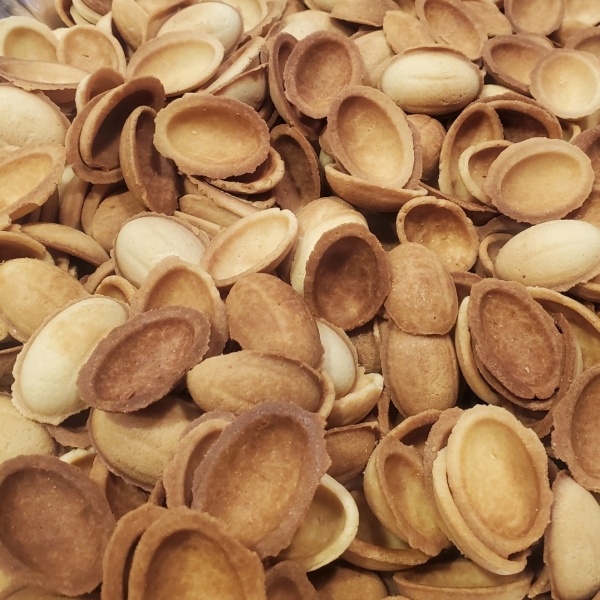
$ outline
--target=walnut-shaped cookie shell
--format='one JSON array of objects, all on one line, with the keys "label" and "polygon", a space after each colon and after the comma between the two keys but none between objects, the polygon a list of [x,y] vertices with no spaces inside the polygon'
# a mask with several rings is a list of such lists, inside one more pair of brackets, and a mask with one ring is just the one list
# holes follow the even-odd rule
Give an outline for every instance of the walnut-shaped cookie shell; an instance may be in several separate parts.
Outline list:
[{"label": "walnut-shaped cookie shell", "polygon": [[126,593],[130,566],[128,562],[141,536],[149,526],[161,517],[166,511],[161,507],[151,504],[145,504],[124,516],[119,520],[107,546],[103,561],[103,577],[101,593],[102,600],[126,600]]},{"label": "walnut-shaped cookie shell", "polygon": [[461,553],[488,571],[500,575],[511,575],[522,572],[526,568],[529,550],[515,554],[508,559],[501,556],[479,539],[465,521],[463,516],[457,507],[448,484],[447,475],[447,448],[442,448],[433,462],[432,475],[434,498],[445,530],[449,538]]},{"label": "walnut-shaped cookie shell", "polygon": [[458,310],[457,292],[450,274],[444,267],[443,263],[433,251],[420,243],[404,242],[388,253],[388,260],[392,277],[391,289],[384,303],[386,310],[398,327],[407,333],[418,335],[443,335],[448,333],[455,324]]},{"label": "walnut-shaped cookie shell", "polygon": [[483,74],[479,69],[463,52],[442,44],[430,44],[408,48],[391,59],[384,67],[379,79],[378,87],[385,93],[401,108],[410,113],[420,113],[432,116],[445,115],[458,111],[466,106],[479,95],[483,86]]},{"label": "walnut-shaped cookie shell", "polygon": [[326,431],[325,438],[328,453],[332,462],[328,470],[329,474],[342,484],[346,484],[363,471],[371,454],[374,450],[380,436],[378,426],[374,423],[364,422],[357,424],[344,426],[330,429]]},{"label": "walnut-shaped cookie shell", "polygon": [[219,597],[240,600],[265,600],[264,570],[257,554],[247,549],[236,540],[222,523],[208,514],[181,507],[167,511],[146,529],[136,547],[131,564],[127,600],[156,600],[170,596],[179,598],[194,597],[202,600]]},{"label": "walnut-shaped cookie shell", "polygon": [[597,390],[599,383],[600,366],[594,366],[586,370],[574,380],[566,395],[554,409],[554,417],[555,429],[552,435],[552,445],[558,458],[566,462],[573,477],[578,483],[587,489],[594,491],[600,490],[600,473],[596,465],[595,453],[600,442],[593,424],[597,408]]},{"label": "walnut-shaped cookie shell", "polygon": [[307,203],[320,197],[321,187],[318,158],[312,146],[308,141],[296,128],[284,124],[276,127],[270,133],[272,146],[280,155],[285,164],[285,171],[282,179],[275,189],[278,204],[284,209],[288,209],[295,213]]},{"label": "walnut-shaped cookie shell", "polygon": [[391,320],[383,330],[382,342],[380,350],[383,374],[387,389],[396,408],[405,416],[413,415],[428,409],[443,410],[455,406],[458,398],[459,386],[459,368],[453,343],[449,335],[414,335],[403,332]]},{"label": "walnut-shaped cookie shell", "polygon": [[466,215],[464,210],[454,202],[429,196],[410,200],[400,209],[396,221],[396,230],[401,244],[408,242],[413,242],[421,244],[433,252],[441,261],[445,269],[450,272],[461,271],[468,271],[475,263],[477,257],[478,237],[472,222]]},{"label": "walnut-shaped cookie shell", "polygon": [[125,83],[107,92],[93,106],[85,119],[79,138],[79,150],[82,160],[88,167],[104,171],[110,171],[119,167],[119,147],[121,132],[125,122],[133,110],[139,106],[148,106],[158,111],[163,107],[165,102],[164,89],[160,81],[154,77],[141,77]]},{"label": "walnut-shaped cookie shell", "polygon": [[399,538],[384,527],[370,509],[362,489],[357,489],[351,492],[359,511],[359,528],[356,536],[342,557],[353,565],[372,570],[387,571],[385,572],[403,570],[409,567],[425,563],[431,558],[419,550],[411,548],[405,541]]},{"label": "walnut-shaped cookie shell", "polygon": [[549,521],[552,498],[548,480],[548,462],[544,447],[535,433],[521,424],[516,418],[500,407],[478,405],[462,413],[454,426],[448,439],[447,452],[447,471],[448,483],[457,507],[469,527],[482,542],[505,558],[527,549],[541,537]]},{"label": "walnut-shaped cookie shell", "polygon": [[114,242],[113,253],[117,273],[129,280],[136,287],[140,287],[151,269],[168,256],[174,256],[198,266],[208,242],[208,238],[186,222],[174,217],[152,213],[143,213],[129,219],[121,228]]},{"label": "walnut-shaped cookie shell", "polygon": [[323,118],[327,116],[330,106],[347,87],[361,84],[365,70],[364,63],[360,54],[354,43],[342,34],[330,31],[319,31],[311,34],[301,40],[291,52],[284,68],[284,77],[285,93],[289,101],[305,114],[314,118]]},{"label": "walnut-shaped cookie shell", "polygon": [[203,313],[210,320],[210,342],[206,357],[216,355],[221,353],[228,338],[228,328],[226,308],[210,275],[198,266],[176,256],[169,256],[161,261],[149,271],[136,294],[131,299],[131,309],[130,313],[132,317],[143,312],[169,306],[187,306]]},{"label": "walnut-shaped cookie shell", "polygon": [[567,141],[539,138],[532,138],[511,145],[502,152],[490,166],[483,189],[494,205],[504,214],[518,221],[535,224],[563,218],[570,212],[580,207],[591,192],[594,180],[594,171],[590,160],[582,150]]},{"label": "walnut-shaped cookie shell", "polygon": [[398,441],[392,434],[387,434],[370,457],[365,473],[364,486],[365,494],[370,507],[381,523],[399,538],[408,542],[411,547],[420,550],[430,556],[435,556],[451,544],[440,527],[436,505],[432,497],[428,494],[423,476],[423,461],[419,451]]},{"label": "walnut-shaped cookie shell", "polygon": [[[354,222],[343,223],[330,227],[324,224],[325,231],[318,226],[311,228],[300,241],[293,263],[292,284],[296,290],[302,293],[314,314],[345,330],[355,329],[372,319],[381,307],[390,290],[390,273],[386,254],[378,239],[364,225]],[[294,270],[299,276],[294,278]]]},{"label": "walnut-shaped cookie shell", "polygon": [[521,600],[528,591],[533,574],[531,570],[526,570],[519,574],[504,576],[493,574],[467,559],[460,558],[448,563],[440,563],[435,565],[419,567],[395,574],[394,580],[401,593],[408,594],[416,600],[432,600],[442,597],[449,600],[515,600]]},{"label": "walnut-shaped cookie shell", "polygon": [[525,32],[537,34],[541,36],[547,35],[558,29],[565,15],[565,8],[566,2],[562,0],[507,0],[504,7],[505,13],[512,27],[515,32]]},{"label": "walnut-shaped cookie shell", "polygon": [[79,371],[96,346],[113,328],[123,324],[127,319],[127,309],[125,305],[105,297],[97,296],[77,300],[47,318],[29,339],[18,356],[13,372],[15,380],[12,386],[13,402],[22,414],[37,421],[57,425],[69,417],[85,409],[75,382]]},{"label": "walnut-shaped cookie shell", "polygon": [[67,464],[54,457],[34,456],[19,456],[0,465],[0,501],[3,516],[0,522],[0,565],[24,582],[64,594],[75,595],[93,591],[102,580],[102,558],[115,524],[110,508],[100,489],[78,468]]},{"label": "walnut-shaped cookie shell", "polygon": [[413,137],[404,112],[384,93],[366,86],[353,86],[348,88],[332,103],[328,116],[328,128],[327,132],[333,154],[350,174],[373,183],[401,189],[409,180],[413,170],[415,156]]},{"label": "walnut-shaped cookie shell", "polygon": [[321,478],[331,463],[326,451],[321,419],[292,404],[263,403],[238,418],[226,428],[197,470],[194,480],[192,508],[206,512],[225,523],[234,537],[263,557],[275,555],[288,545],[306,513]]},{"label": "walnut-shaped cookie shell", "polygon": [[296,561],[309,571],[314,571],[332,562],[341,556],[355,537],[358,528],[359,518],[358,508],[350,492],[342,485],[330,476],[326,474],[323,476],[304,519],[296,531],[289,546],[280,553],[279,557]]},{"label": "walnut-shaped cookie shell", "polygon": [[440,155],[439,170],[439,190],[453,197],[457,197],[462,200],[469,201],[474,198],[462,181],[459,170],[460,157],[464,151],[475,144],[495,140],[501,140],[503,136],[503,128],[498,113],[490,106],[483,103],[477,102],[468,106],[451,125],[443,141]]},{"label": "walnut-shaped cookie shell", "polygon": [[551,50],[546,46],[528,37],[510,34],[493,37],[486,41],[483,47],[483,60],[488,73],[499,83],[521,94],[529,95],[530,75],[539,60]]},{"label": "walnut-shaped cookie shell", "polygon": [[494,267],[494,275],[500,279],[516,281],[527,286],[534,286],[559,291],[566,291],[575,285],[589,281],[600,273],[600,231],[595,225],[579,219],[561,219],[538,224],[516,235],[499,250]]},{"label": "walnut-shaped cookie shell", "polygon": [[142,106],[135,109],[126,120],[122,130],[119,147],[119,160],[126,185],[138,202],[151,211],[171,215],[178,208],[178,194],[175,165],[158,153],[152,142],[155,131],[154,121],[157,113],[150,107]]},{"label": "walnut-shaped cookie shell", "polygon": [[487,34],[478,21],[474,18],[461,1],[457,0],[416,0],[415,5],[417,16],[421,22],[425,24],[438,43],[449,46],[464,53],[470,60],[475,61],[481,58],[483,45],[487,38]]},{"label": "walnut-shaped cookie shell", "polygon": [[167,32],[144,42],[136,51],[128,62],[125,79],[130,80],[145,76],[153,76],[160,80],[164,87],[166,97],[179,96],[186,92],[193,91],[210,79],[217,70],[223,59],[224,49],[220,41],[212,35],[197,30],[189,31]]},{"label": "walnut-shaped cookie shell", "polygon": [[172,508],[191,505],[193,480],[196,469],[212,446],[218,439],[225,428],[234,420],[235,416],[231,413],[225,413],[218,410],[206,413],[189,425],[184,431],[172,457],[166,465],[163,474],[162,479],[165,490],[167,507]]},{"label": "walnut-shaped cookie shell", "polygon": [[468,309],[468,323],[474,343],[474,351],[486,368],[510,391],[520,397],[545,399],[551,396],[559,384],[562,367],[564,347],[563,341],[552,319],[536,302],[532,301],[524,286],[515,282],[505,282],[494,279],[486,279],[472,286]]},{"label": "walnut-shaped cookie shell", "polygon": [[204,314],[188,307],[170,306],[142,313],[132,318],[126,323],[114,329],[96,347],[79,373],[77,384],[83,401],[92,407],[113,412],[131,412],[141,409],[166,396],[186,372],[200,361],[208,349],[210,332],[210,322]]},{"label": "walnut-shaped cookie shell", "polygon": [[215,236],[207,247],[200,264],[213,278],[218,288],[227,288],[233,285],[241,276],[251,273],[271,271],[278,266],[290,250],[296,236],[298,225],[295,215],[290,211],[277,208],[270,208],[254,214],[243,217]]},{"label": "walnut-shaped cookie shell", "polygon": [[316,322],[304,300],[292,287],[272,275],[261,273],[253,273],[240,278],[230,291],[227,297],[226,302],[231,339],[237,341],[243,349],[280,354],[306,363],[317,369],[322,361],[323,351]]},{"label": "walnut-shaped cookie shell", "polygon": [[272,353],[264,353],[252,350],[241,351],[208,358],[188,371],[187,380],[188,390],[195,402],[205,411],[219,410],[241,414],[264,402],[292,403],[310,412],[319,413],[326,417],[335,397],[335,390],[330,378],[321,372],[298,360]]},{"label": "walnut-shaped cookie shell", "polygon": [[65,164],[65,151],[62,146],[50,144],[27,147],[17,149],[0,157],[0,216],[7,216],[14,220],[30,213],[46,202],[55,189],[61,178]]},{"label": "walnut-shaped cookie shell", "polygon": [[240,101],[229,98],[215,97],[208,94],[188,94],[172,102],[157,114],[154,143],[159,152],[164,156],[173,160],[181,171],[187,174],[218,178],[225,178],[252,172],[267,159],[269,144],[269,134],[267,126],[255,110]]},{"label": "walnut-shaped cookie shell", "polygon": [[307,577],[305,569],[296,562],[290,560],[281,562],[267,570],[265,580],[267,600],[318,600],[319,596]]},{"label": "walnut-shaped cookie shell", "polygon": [[86,297],[88,294],[80,283],[63,270],[44,261],[28,258],[16,258],[0,264],[0,312],[8,326],[10,334],[18,340],[25,342],[29,338],[48,316],[71,301]]},{"label": "walnut-shaped cookie shell", "polygon": [[544,563],[548,570],[549,581],[553,596],[559,598],[580,598],[589,597],[600,589],[600,573],[594,559],[600,552],[598,532],[600,532],[600,508],[593,494],[588,491],[569,476],[568,471],[564,470],[557,475],[552,487],[554,497],[551,520],[544,537]]},{"label": "walnut-shaped cookie shell", "polygon": [[146,408],[132,413],[111,413],[92,408],[88,421],[88,427],[91,444],[110,471],[121,477],[127,482],[151,492],[161,477],[166,464],[173,455],[178,442],[183,432],[194,419],[198,418],[199,412],[195,406],[176,397],[170,395]]}]

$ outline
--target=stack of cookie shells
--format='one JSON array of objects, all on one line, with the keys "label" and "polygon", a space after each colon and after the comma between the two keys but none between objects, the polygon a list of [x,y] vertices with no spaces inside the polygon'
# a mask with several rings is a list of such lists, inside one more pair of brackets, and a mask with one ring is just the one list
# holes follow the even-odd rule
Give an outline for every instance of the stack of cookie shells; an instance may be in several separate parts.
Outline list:
[{"label": "stack of cookie shells", "polygon": [[590,600],[600,598],[600,435],[600,54],[600,4],[568,0],[55,0],[59,29],[19,15],[0,22],[0,600],[75,598],[94,600],[224,599],[229,600],[409,599]]}]

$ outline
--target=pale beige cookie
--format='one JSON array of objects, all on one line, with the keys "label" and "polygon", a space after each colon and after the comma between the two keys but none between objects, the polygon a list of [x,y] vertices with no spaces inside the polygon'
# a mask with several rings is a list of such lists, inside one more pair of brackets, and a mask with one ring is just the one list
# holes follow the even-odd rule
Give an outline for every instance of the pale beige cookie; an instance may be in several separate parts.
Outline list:
[{"label": "pale beige cookie", "polygon": [[166,33],[143,43],[136,51],[129,61],[126,72],[126,79],[130,81],[138,77],[153,76],[160,80],[164,87],[166,96],[179,96],[184,93],[194,90],[207,81],[216,71],[223,59],[224,49],[220,41],[215,37],[207,33],[196,31],[181,31],[170,33]]},{"label": "pale beige cookie", "polygon": [[93,265],[98,266],[108,260],[109,256],[99,243],[91,237],[80,231],[57,223],[32,223],[21,226],[21,231],[35,239],[49,248],[61,251],[73,256],[80,258]]},{"label": "pale beige cookie", "polygon": [[382,72],[377,86],[389,96],[399,107],[408,112],[432,115],[445,115],[461,109],[477,98],[483,86],[483,76],[475,64],[463,53],[451,47],[432,44],[411,47],[392,58]]},{"label": "pale beige cookie", "polygon": [[78,68],[53,62],[15,58],[0,57],[0,76],[5,80],[27,91],[41,91],[53,101],[60,105],[74,100],[77,87],[83,78],[87,76],[88,72]]},{"label": "pale beige cookie", "polygon": [[342,557],[353,565],[367,569],[387,572],[401,570],[416,565],[425,563],[430,557],[422,552],[409,547],[407,543],[390,532],[380,523],[371,510],[365,498],[363,490],[359,488],[351,492],[359,510],[359,528],[356,536]]},{"label": "pale beige cookie", "polygon": [[499,575],[511,575],[522,572],[526,568],[529,551],[519,552],[508,559],[503,557],[483,543],[474,533],[465,521],[463,516],[457,507],[449,487],[447,477],[447,448],[442,448],[433,462],[432,476],[434,497],[442,522],[444,530],[453,543],[460,549],[461,553],[486,570]]},{"label": "pale beige cookie", "polygon": [[217,38],[224,47],[225,56],[229,55],[237,46],[243,34],[243,23],[240,10],[231,5],[219,2],[208,1],[182,8],[167,19],[158,31],[158,36],[168,33],[191,30],[207,33]]},{"label": "pale beige cookie", "polygon": [[548,569],[550,584],[553,596],[559,598],[583,598],[590,597],[600,589],[600,573],[596,566],[595,558],[600,551],[596,541],[600,525],[600,508],[594,496],[571,478],[567,471],[560,471],[552,487],[554,497],[551,521],[544,536],[544,562]]},{"label": "pale beige cookie", "polygon": [[0,139],[3,144],[18,146],[35,146],[49,144],[55,144],[64,145],[66,133],[69,126],[69,121],[55,104],[48,99],[43,93],[28,92],[10,84],[1,84],[0,89],[0,109],[5,116],[0,127]]},{"label": "pale beige cookie", "polygon": [[12,403],[9,395],[1,393],[0,398],[0,413],[2,417],[2,428],[0,432],[1,445],[0,462],[22,455],[55,455],[57,450],[55,442],[43,426],[22,416]]},{"label": "pale beige cookie", "polygon": [[499,250],[494,267],[494,275],[500,279],[516,281],[528,286],[537,286],[558,291],[565,291],[579,283],[584,283],[594,278],[600,271],[600,237],[598,229],[593,225],[584,221],[564,219],[551,221],[536,225],[516,235]]},{"label": "pale beige cookie", "polygon": [[123,49],[115,37],[92,25],[78,25],[71,28],[60,36],[57,48],[57,56],[59,62],[79,68],[92,73],[102,68],[109,68],[123,74],[126,67],[126,59]]},{"label": "pale beige cookie", "polygon": [[181,220],[156,213],[145,213],[127,221],[120,230],[114,242],[113,254],[117,271],[137,287],[141,286],[148,274],[160,261],[169,256],[174,256],[194,265],[199,265],[207,243],[207,237],[197,235],[198,230]]},{"label": "pale beige cookie", "polygon": [[75,382],[80,369],[101,339],[105,337],[111,329],[125,322],[127,318],[127,310],[124,305],[108,298],[98,296],[75,301],[47,318],[28,341],[19,355],[14,368],[15,381],[12,387],[13,402],[24,415],[41,422],[57,425],[69,416],[81,411],[86,407],[82,402]]},{"label": "pale beige cookie", "polygon": [[358,529],[359,517],[358,509],[352,496],[348,490],[329,475],[324,474],[314,496],[308,511],[293,537],[290,545],[279,554],[279,558],[293,560],[303,566],[308,572],[316,570],[334,561],[346,550],[354,538]]},{"label": "pale beige cookie", "polygon": [[30,213],[45,203],[54,191],[62,176],[65,164],[65,151],[62,146],[50,144],[31,147],[25,147],[0,156],[0,215],[5,215],[14,220]]},{"label": "pale beige cookie", "polygon": [[20,16],[9,16],[4,18],[0,24],[0,56],[39,61],[57,62],[57,38],[49,27],[40,21]]},{"label": "pale beige cookie", "polygon": [[297,219],[291,211],[271,208],[243,218],[214,237],[206,249],[200,264],[213,278],[218,288],[228,288],[238,281],[243,275],[260,272],[270,272],[280,264],[290,250],[295,239],[298,226]]}]

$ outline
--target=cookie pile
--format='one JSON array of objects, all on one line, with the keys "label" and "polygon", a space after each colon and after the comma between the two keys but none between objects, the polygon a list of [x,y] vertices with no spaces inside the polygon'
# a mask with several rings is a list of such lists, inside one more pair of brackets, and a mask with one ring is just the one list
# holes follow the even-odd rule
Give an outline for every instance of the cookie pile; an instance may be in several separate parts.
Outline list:
[{"label": "cookie pile", "polygon": [[600,437],[597,432],[600,391],[600,32],[600,7],[579,0],[130,0],[56,0],[55,9],[64,26],[54,30],[32,18],[12,17],[0,20],[0,599],[82,598],[104,600],[224,599],[229,600],[409,599],[580,600],[600,598]]}]

